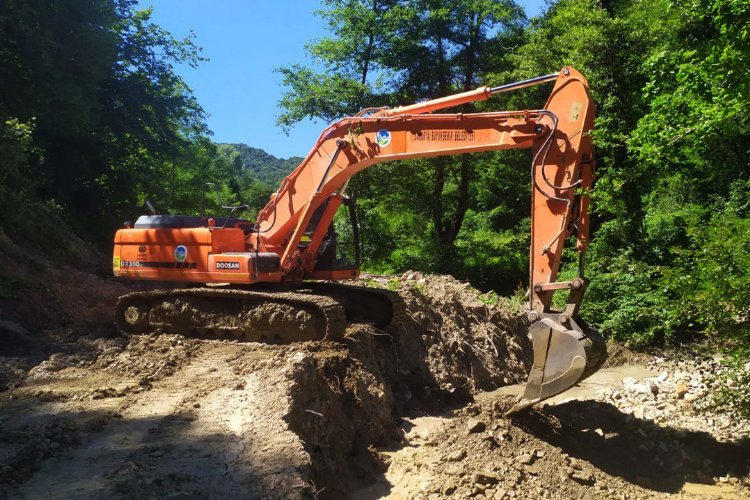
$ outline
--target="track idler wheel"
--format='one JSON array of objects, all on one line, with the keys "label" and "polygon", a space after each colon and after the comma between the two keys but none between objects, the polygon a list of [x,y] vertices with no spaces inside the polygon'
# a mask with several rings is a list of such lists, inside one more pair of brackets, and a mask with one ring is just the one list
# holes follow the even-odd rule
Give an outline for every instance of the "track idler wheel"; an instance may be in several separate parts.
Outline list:
[{"label": "track idler wheel", "polygon": [[600,333],[584,324],[585,330],[574,321],[561,314],[543,314],[540,319],[531,324],[529,329],[532,339],[534,355],[533,365],[524,391],[516,403],[507,413],[508,415],[529,407],[545,399],[561,393],[570,388],[597,371],[607,358],[606,345]]},{"label": "track idler wheel", "polygon": [[117,305],[115,318],[116,326],[122,331],[130,333],[143,333],[149,331],[149,318],[150,308],[147,302],[138,300],[132,301],[127,300],[127,295],[120,298]]}]

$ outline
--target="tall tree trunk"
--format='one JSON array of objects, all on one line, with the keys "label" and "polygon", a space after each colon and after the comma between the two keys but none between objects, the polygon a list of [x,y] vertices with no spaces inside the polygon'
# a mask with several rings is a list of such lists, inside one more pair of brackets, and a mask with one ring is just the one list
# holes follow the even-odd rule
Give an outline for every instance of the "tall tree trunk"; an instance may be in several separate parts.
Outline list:
[{"label": "tall tree trunk", "polygon": [[363,86],[366,84],[372,52],[374,41],[374,34],[370,33],[369,35],[364,58],[361,79],[361,83]]},{"label": "tall tree trunk", "polygon": [[446,179],[446,157],[438,157],[432,161],[435,171],[433,181],[432,216],[435,236],[438,244],[442,246],[444,242],[445,232],[443,212],[443,191]]},{"label": "tall tree trunk", "polygon": [[460,231],[468,207],[469,197],[469,186],[472,174],[471,161],[470,155],[465,154],[460,157],[460,170],[459,195],[456,210],[450,226],[450,230],[445,244],[453,245]]},{"label": "tall tree trunk", "polygon": [[[372,52],[374,47],[374,43],[375,35],[371,30],[368,35],[367,40],[363,61],[362,73],[361,78],[361,84],[365,86],[367,78],[372,57]],[[376,15],[377,13],[378,4],[377,0],[372,0],[372,10]]]},{"label": "tall tree trunk", "polygon": [[[450,266],[450,256],[464,220],[469,204],[469,190],[472,173],[471,155],[465,154],[459,158],[458,198],[455,210],[451,217],[447,217],[443,196],[450,159],[446,158],[439,158],[434,160],[435,172],[433,190],[432,218],[435,228],[435,235],[440,254],[440,267]],[[471,90],[477,70],[476,65],[481,24],[482,20],[478,13],[474,13],[470,30],[462,82],[463,90]],[[438,39],[438,46],[439,63],[444,64],[442,40]],[[449,87],[444,77],[438,83],[439,89],[443,83],[445,90]],[[470,111],[470,105],[465,105],[463,111]]]},{"label": "tall tree trunk", "polygon": [[[432,216],[435,238],[438,248],[438,266],[440,270],[446,267],[451,248],[451,243],[446,242],[446,236],[450,227],[445,215],[445,209],[443,201],[443,193],[447,177],[446,173],[450,159],[446,157],[439,157],[432,160],[434,171],[433,183]],[[442,32],[436,36],[437,56],[437,70],[438,74],[437,85],[437,96],[441,97],[447,95],[450,85],[450,76],[447,70],[447,60],[443,41]]]}]

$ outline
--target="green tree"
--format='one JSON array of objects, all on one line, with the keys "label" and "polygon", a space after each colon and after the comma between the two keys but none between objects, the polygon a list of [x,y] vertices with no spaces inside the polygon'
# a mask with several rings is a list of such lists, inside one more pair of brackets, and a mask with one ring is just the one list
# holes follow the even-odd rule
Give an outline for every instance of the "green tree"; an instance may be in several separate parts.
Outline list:
[{"label": "green tree", "polygon": [[192,146],[192,140],[206,133],[201,110],[188,88],[172,67],[178,63],[196,64],[200,59],[191,37],[179,41],[150,21],[150,10],[136,10],[136,0],[83,1],[77,2],[29,0],[21,2],[10,0],[0,5],[0,79],[3,91],[0,96],[0,116],[3,120],[16,119],[23,123],[35,120],[34,145],[45,153],[32,175],[41,199],[53,200],[69,213],[69,220],[81,231],[104,241],[110,238],[113,225],[136,207],[141,193],[166,182],[170,164]]},{"label": "green tree", "polygon": [[[332,119],[356,112],[360,106],[410,103],[420,99],[440,97],[477,86],[489,69],[496,67],[505,43],[519,35],[525,19],[521,9],[511,1],[458,1],[345,2],[332,0],[321,14],[329,21],[333,35],[307,46],[314,60],[323,63],[323,75],[313,75],[313,69],[297,66],[281,69],[288,90],[280,103],[284,110],[279,122],[286,127],[305,117]],[[408,212],[399,215],[399,226],[419,227],[415,240],[397,250],[391,249],[395,269],[411,265],[413,259],[403,255],[407,248],[414,248],[413,257],[423,253],[429,262],[423,264],[435,270],[456,269],[451,261],[454,245],[472,201],[471,183],[475,168],[469,155],[459,159],[443,158],[413,162],[391,168],[381,167],[381,172],[365,172],[353,181],[351,189],[361,200],[368,199],[387,208],[389,214],[409,208]],[[348,82],[347,92],[328,85],[329,80]],[[388,241],[404,240],[399,227],[390,227],[394,234]],[[370,12],[368,22],[360,22],[366,11]],[[377,211],[370,209],[364,218],[376,215]],[[384,255],[389,253],[378,248],[374,253]]]},{"label": "green tree", "polygon": [[[594,191],[595,229],[589,261],[590,286],[583,312],[612,335],[641,345],[703,333],[723,335],[746,331],[748,318],[738,311],[750,309],[750,299],[742,291],[747,274],[739,260],[747,240],[746,213],[728,209],[748,178],[747,154],[750,150],[747,115],[749,105],[747,72],[741,69],[748,58],[748,5],[730,0],[633,2],[629,1],[599,3],[592,0],[562,0],[552,5],[544,16],[533,21],[527,32],[527,42],[513,55],[514,69],[520,77],[530,76],[538,66],[553,70],[563,64],[571,64],[588,76],[597,105],[596,137],[598,181]],[[729,255],[726,245],[730,245],[740,253]],[[718,276],[723,267],[730,274]]]},{"label": "green tree", "polygon": [[320,119],[327,122],[355,112],[364,107],[383,104],[381,92],[386,91],[383,79],[383,63],[403,27],[408,24],[413,11],[405,7],[401,0],[325,0],[323,9],[317,11],[332,35],[308,44],[306,48],[314,63],[313,67],[294,65],[277,69],[283,76],[283,85],[288,87],[279,104],[282,110],[277,122],[286,130],[304,118]]}]

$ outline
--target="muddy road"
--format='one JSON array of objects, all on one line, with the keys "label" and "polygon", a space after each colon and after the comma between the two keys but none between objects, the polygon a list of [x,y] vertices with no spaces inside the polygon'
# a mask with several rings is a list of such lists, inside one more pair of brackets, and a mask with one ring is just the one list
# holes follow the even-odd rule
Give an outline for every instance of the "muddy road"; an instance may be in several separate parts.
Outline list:
[{"label": "muddy road", "polygon": [[0,496],[8,498],[382,498],[617,498],[692,497],[743,498],[750,497],[748,423],[701,406],[711,393],[711,378],[718,366],[713,359],[670,360],[636,356],[619,349],[611,364],[583,385],[530,412],[508,420],[503,416],[524,379],[531,355],[520,305],[481,295],[453,279],[410,273],[394,278],[371,277],[361,283],[398,290],[408,305],[409,321],[394,331],[381,331],[370,325],[350,324],[342,341],[273,345],[187,338],[167,332],[123,337],[114,332],[109,315],[117,296],[127,289],[87,274],[51,286],[57,322],[24,323],[9,312],[0,324],[7,345],[0,360]]}]

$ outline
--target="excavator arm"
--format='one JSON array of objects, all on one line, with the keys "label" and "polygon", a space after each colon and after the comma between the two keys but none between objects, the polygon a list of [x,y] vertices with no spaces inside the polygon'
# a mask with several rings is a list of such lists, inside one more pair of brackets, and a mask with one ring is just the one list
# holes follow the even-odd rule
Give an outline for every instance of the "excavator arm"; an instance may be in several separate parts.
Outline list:
[{"label": "excavator arm", "polygon": [[[299,248],[302,235],[310,232],[310,222],[317,210],[333,196],[341,194],[350,178],[366,168],[387,161],[508,149],[533,148],[532,181],[532,243],[530,265],[531,284],[553,283],[558,271],[565,236],[575,230],[578,236],[578,251],[585,251],[588,240],[588,194],[593,178],[593,151],[590,134],[593,127],[594,109],[585,79],[572,68],[563,68],[560,73],[493,89],[486,87],[457,95],[391,110],[382,109],[368,115],[342,119],[325,130],[315,146],[301,164],[285,178],[257,219],[258,231],[250,236],[250,247],[281,254],[282,270],[302,277],[310,272],[317,249],[310,245]],[[487,98],[498,93],[552,80],[556,82],[546,106],[539,110],[461,114],[432,114],[437,110]],[[543,311],[550,306],[552,291],[545,288],[532,294],[532,309]],[[317,224],[319,233],[328,229],[321,221],[331,219],[325,217]]]},{"label": "excavator arm", "polygon": [[[533,148],[532,179],[529,313],[531,335],[534,346],[534,361],[525,392],[511,411],[516,411],[565,390],[597,370],[606,357],[604,343],[596,332],[581,327],[575,320],[587,284],[582,264],[589,237],[589,194],[593,181],[594,155],[591,134],[594,123],[594,107],[585,77],[566,66],[558,73],[495,88],[484,87],[465,93],[394,109],[372,109],[337,122],[324,131],[316,145],[301,164],[286,178],[258,217],[258,233],[251,237],[251,247],[281,254],[281,267],[286,279],[300,279],[313,273],[317,252],[342,198],[348,180],[363,169],[387,161],[522,148]],[[536,110],[463,114],[438,114],[432,112],[488,98],[493,95],[550,81],[556,82],[544,108]],[[575,233],[581,262],[579,276],[570,281],[556,282],[564,243],[570,233]],[[558,290],[568,290],[567,304],[562,311],[552,311],[552,296]],[[313,217],[325,202],[325,209],[315,228],[309,228]],[[306,233],[312,234],[307,245],[299,244]]]}]

